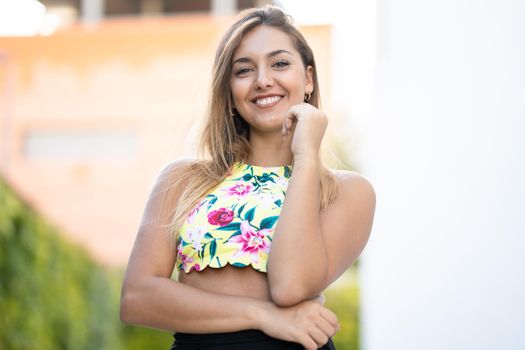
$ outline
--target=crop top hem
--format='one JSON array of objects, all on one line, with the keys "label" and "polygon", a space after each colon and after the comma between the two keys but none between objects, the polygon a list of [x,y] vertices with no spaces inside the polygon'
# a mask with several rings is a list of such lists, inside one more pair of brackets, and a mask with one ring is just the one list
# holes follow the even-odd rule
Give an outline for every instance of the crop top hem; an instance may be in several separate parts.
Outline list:
[{"label": "crop top hem", "polygon": [[213,266],[209,264],[206,264],[202,266],[200,266],[200,264],[189,265],[179,271],[179,272],[190,273],[193,271],[201,272],[207,268],[215,269],[219,269],[224,267],[228,265],[239,268],[250,267],[251,267],[255,270],[262,273],[267,273],[267,270],[256,265],[251,263],[245,264],[243,264],[237,261],[229,261],[229,260],[219,266]]}]

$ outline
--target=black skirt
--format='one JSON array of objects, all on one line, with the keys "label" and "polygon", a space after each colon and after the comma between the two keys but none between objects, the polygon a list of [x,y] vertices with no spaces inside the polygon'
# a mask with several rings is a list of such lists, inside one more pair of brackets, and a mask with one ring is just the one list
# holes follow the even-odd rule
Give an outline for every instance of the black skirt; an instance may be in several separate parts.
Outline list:
[{"label": "black skirt", "polygon": [[[169,350],[304,350],[303,346],[297,343],[284,341],[279,339],[273,338],[258,330],[244,330],[235,332],[206,334],[196,334],[182,333],[178,332],[174,334],[175,341]],[[336,350],[331,338],[325,345],[318,349],[327,350]]]}]

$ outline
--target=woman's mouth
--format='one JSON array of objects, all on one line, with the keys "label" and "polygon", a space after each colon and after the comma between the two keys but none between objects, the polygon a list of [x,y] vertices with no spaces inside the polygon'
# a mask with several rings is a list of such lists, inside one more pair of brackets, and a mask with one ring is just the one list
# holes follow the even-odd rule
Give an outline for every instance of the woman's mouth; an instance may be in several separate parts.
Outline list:
[{"label": "woman's mouth", "polygon": [[275,96],[256,98],[253,102],[255,105],[262,108],[271,107],[278,103],[283,97],[284,96],[279,96],[275,95]]}]

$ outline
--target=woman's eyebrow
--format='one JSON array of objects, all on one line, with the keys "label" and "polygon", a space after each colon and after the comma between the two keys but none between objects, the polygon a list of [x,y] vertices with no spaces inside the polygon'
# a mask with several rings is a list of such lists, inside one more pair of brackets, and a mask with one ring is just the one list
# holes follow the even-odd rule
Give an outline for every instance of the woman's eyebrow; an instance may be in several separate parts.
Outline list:
[{"label": "woman's eyebrow", "polygon": [[[286,53],[290,55],[292,55],[291,52],[288,51],[284,49],[279,49],[270,52],[265,55],[268,57],[272,57],[282,53]],[[236,59],[232,62],[232,66],[233,65],[237,63],[240,63],[253,62],[253,60],[251,58],[247,57],[241,57]]]}]

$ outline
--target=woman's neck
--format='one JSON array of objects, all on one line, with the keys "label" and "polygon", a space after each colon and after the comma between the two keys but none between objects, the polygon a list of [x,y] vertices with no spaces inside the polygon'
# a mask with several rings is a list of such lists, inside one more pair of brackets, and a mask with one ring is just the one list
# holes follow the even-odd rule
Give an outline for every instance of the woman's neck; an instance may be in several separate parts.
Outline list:
[{"label": "woman's neck", "polygon": [[292,163],[293,155],[291,151],[291,134],[284,138],[283,138],[280,132],[261,134],[252,132],[250,135],[250,151],[249,158],[247,162],[248,164],[260,166],[280,166],[289,165]]}]

